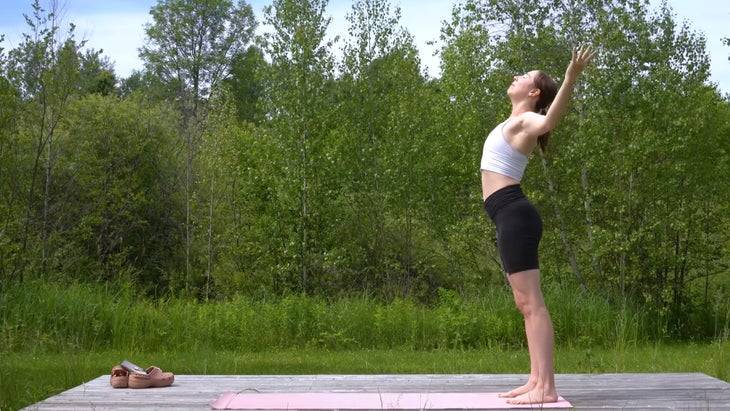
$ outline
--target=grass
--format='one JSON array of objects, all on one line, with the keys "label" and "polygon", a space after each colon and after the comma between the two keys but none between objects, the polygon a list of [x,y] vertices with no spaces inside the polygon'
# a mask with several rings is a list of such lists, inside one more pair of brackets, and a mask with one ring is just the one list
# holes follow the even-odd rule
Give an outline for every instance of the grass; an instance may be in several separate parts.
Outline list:
[{"label": "grass", "polygon": [[[495,289],[488,295],[466,298],[452,291],[441,291],[437,305],[424,306],[405,299],[384,303],[368,298],[327,299],[295,296],[266,301],[236,298],[229,301],[204,303],[185,299],[152,301],[136,296],[133,287],[125,286],[28,282],[2,290],[0,303],[0,410],[13,410],[26,406],[105,374],[125,358],[141,365],[156,365],[179,374],[322,374],[527,373],[528,359],[522,322],[507,290]],[[656,337],[652,330],[663,329],[649,313],[627,307],[615,307],[600,297],[548,289],[546,293],[556,330],[556,373],[701,372],[726,381],[730,379],[728,312],[715,312],[716,336],[693,342],[676,342]]]},{"label": "grass", "polygon": [[[356,297],[333,300],[295,295],[265,301],[239,297],[227,301],[201,302],[182,298],[153,301],[136,296],[132,287],[82,284],[50,284],[29,282],[2,290],[0,297],[0,350],[43,352],[88,351],[156,352],[161,346],[170,351],[197,350],[234,351],[244,349],[250,352],[310,348],[338,350],[395,349],[427,350],[442,349],[515,349],[524,346],[523,322],[507,290],[496,289],[484,296],[464,297],[452,291],[442,291],[436,304],[428,307],[403,298],[386,303],[367,297]],[[645,344],[666,338],[657,331],[668,328],[652,312],[625,306],[613,306],[600,296],[577,294],[571,290],[546,290],[546,295],[556,330],[556,346],[618,348]],[[730,305],[718,305],[716,312],[700,312],[704,319],[692,324],[716,324],[708,337],[707,327],[694,332],[699,341],[727,340],[730,316]]]}]

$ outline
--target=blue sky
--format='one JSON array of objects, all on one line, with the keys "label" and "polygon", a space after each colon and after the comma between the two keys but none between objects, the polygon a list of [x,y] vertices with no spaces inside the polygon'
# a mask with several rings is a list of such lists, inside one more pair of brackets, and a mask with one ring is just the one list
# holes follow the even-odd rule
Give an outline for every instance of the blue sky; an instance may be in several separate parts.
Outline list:
[{"label": "blue sky", "polygon": [[[151,20],[149,9],[158,2],[150,0],[57,0],[61,8],[60,18],[65,22],[73,22],[76,26],[76,39],[88,39],[88,48],[103,49],[105,55],[112,61],[119,76],[126,77],[135,69],[140,69],[142,65],[137,56],[137,50],[144,42],[143,25]],[[680,22],[687,20],[692,29],[705,35],[707,42],[707,51],[711,58],[711,81],[718,84],[723,93],[730,93],[730,47],[722,45],[721,38],[730,36],[730,2],[714,0],[667,0]],[[421,53],[422,65],[428,66],[430,75],[438,75],[438,59],[432,56],[435,46],[428,46],[426,42],[438,39],[442,20],[449,20],[453,1],[439,0],[393,0],[391,4],[400,6],[402,13],[401,24],[412,34]],[[32,13],[32,0],[0,0],[0,34],[5,34],[6,39],[0,46],[8,50],[17,45],[21,34],[28,30],[22,15]],[[347,23],[344,16],[351,8],[352,0],[330,0],[327,13],[332,16],[331,33],[346,34]],[[270,4],[271,0],[249,0],[258,20],[262,20],[264,6]],[[42,7],[48,6],[52,0],[39,0]],[[652,5],[658,6],[661,0],[651,0]]]}]

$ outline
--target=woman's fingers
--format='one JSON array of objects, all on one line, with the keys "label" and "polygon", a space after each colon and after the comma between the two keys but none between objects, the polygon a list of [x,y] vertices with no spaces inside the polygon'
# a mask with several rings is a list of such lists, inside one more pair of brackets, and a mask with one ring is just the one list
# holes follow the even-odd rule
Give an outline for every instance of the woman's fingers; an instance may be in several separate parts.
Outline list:
[{"label": "woman's fingers", "polygon": [[573,62],[581,66],[585,66],[598,52],[591,52],[591,46],[584,44],[583,45],[577,46],[573,49],[572,58]]},{"label": "woman's fingers", "polygon": [[595,56],[597,52],[591,52],[591,47],[588,45],[583,44],[582,46],[576,47],[576,52],[574,52],[574,57],[575,55],[578,59],[583,61],[587,63],[589,61]]}]

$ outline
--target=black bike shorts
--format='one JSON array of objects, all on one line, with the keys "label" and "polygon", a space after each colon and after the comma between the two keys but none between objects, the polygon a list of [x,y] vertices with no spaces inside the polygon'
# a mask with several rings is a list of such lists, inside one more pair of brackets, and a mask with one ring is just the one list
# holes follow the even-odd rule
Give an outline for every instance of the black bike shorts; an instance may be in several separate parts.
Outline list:
[{"label": "black bike shorts", "polygon": [[484,202],[485,210],[494,223],[496,228],[497,246],[504,271],[508,274],[539,268],[538,251],[539,242],[542,236],[543,226],[541,217],[534,205],[527,199],[522,190],[520,185],[511,185],[498,190],[489,196]]}]

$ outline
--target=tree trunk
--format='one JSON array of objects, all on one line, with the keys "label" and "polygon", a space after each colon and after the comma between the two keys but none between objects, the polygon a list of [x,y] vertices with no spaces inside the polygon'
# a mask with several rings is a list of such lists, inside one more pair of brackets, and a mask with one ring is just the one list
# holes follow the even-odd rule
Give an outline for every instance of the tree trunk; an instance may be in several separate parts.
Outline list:
[{"label": "tree trunk", "polygon": [[[581,166],[581,180],[585,196],[584,205],[586,216],[587,233],[589,242],[588,247],[589,251],[594,249],[594,230],[591,210],[590,193],[586,166]],[[600,284],[602,276],[602,268],[594,252],[590,252],[594,272]]]},{"label": "tree trunk", "polygon": [[547,162],[544,156],[541,155],[541,159],[543,170],[547,180],[550,197],[554,207],[555,216],[557,221],[561,239],[565,247],[573,273],[576,278],[579,282],[582,291],[586,291],[587,288],[584,282],[577,263],[573,249],[564,227],[564,221],[557,200],[554,188],[554,184],[549,174]]}]

